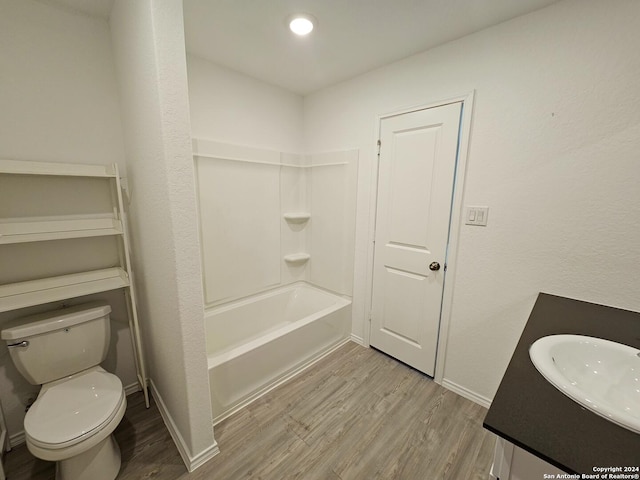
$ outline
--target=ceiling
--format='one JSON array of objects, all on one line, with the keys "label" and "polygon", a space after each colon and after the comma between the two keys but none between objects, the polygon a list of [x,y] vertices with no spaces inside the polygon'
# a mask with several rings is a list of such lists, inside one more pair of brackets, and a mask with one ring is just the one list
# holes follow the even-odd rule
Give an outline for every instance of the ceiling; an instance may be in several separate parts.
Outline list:
[{"label": "ceiling", "polygon": [[[184,0],[185,29],[187,49],[191,53],[232,69],[303,95],[358,75],[381,66],[556,2],[558,0]],[[298,38],[288,30],[285,20],[291,13],[311,13],[319,21],[316,28],[308,37]]]},{"label": "ceiling", "polygon": [[[302,95],[307,94],[392,62],[554,3],[559,0],[183,0],[187,51],[218,64]],[[39,0],[107,19],[114,0]],[[319,21],[316,29],[307,37],[297,37],[288,30],[285,19],[292,13],[310,13]]]}]

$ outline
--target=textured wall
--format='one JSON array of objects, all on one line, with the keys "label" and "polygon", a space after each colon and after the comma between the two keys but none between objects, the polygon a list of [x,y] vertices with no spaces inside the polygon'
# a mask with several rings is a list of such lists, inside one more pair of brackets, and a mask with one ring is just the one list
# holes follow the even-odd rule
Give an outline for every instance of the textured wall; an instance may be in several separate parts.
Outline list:
[{"label": "textured wall", "polygon": [[183,441],[189,457],[195,459],[211,451],[214,445],[205,347],[200,262],[196,213],[193,162],[191,148],[181,0],[143,0],[135,2],[116,0],[111,17],[112,38],[123,106],[123,118],[132,200],[132,235],[137,253],[135,261],[137,267],[143,333],[145,337],[151,377]]},{"label": "textured wall", "polygon": [[412,57],[304,98],[306,150],[360,145],[353,332],[364,335],[370,204],[376,134],[375,116],[405,107],[476,91],[469,156],[464,188],[464,204],[490,206],[488,227],[453,226],[460,232],[455,280],[444,378],[485,399],[493,396],[539,290],[640,311],[638,266],[640,262],[640,189],[636,188],[640,169],[640,99],[636,82],[640,75],[640,33],[636,21],[640,16],[640,2],[629,0],[568,0]]}]

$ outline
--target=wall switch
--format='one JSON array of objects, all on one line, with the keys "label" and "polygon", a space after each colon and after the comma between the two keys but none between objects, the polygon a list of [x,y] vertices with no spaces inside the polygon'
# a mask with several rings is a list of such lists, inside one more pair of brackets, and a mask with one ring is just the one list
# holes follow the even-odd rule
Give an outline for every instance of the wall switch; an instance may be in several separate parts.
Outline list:
[{"label": "wall switch", "polygon": [[465,224],[470,225],[483,226],[487,226],[488,213],[489,207],[471,206],[466,208]]}]

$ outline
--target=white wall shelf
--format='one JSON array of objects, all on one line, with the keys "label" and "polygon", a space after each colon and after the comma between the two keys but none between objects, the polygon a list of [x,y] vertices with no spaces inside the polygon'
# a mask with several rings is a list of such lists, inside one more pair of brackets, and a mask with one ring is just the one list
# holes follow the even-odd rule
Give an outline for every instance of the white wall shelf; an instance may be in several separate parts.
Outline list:
[{"label": "white wall shelf", "polygon": [[291,213],[283,213],[283,217],[287,222],[297,224],[301,224],[309,220],[311,215],[307,212],[293,212]]},{"label": "white wall shelf", "polygon": [[[99,165],[56,163],[0,159],[0,175],[62,176],[67,177],[104,178],[110,191],[109,213],[89,215],[69,215],[70,212],[55,212],[61,215],[41,217],[0,218],[0,245],[33,242],[41,242],[39,248],[51,248],[45,241],[89,238],[100,236],[114,236],[117,244],[119,262],[111,268],[87,271],[55,276],[44,275],[33,280],[0,285],[0,312],[6,312],[43,304],[124,288],[137,376],[148,408],[149,400],[145,361],[142,349],[138,320],[135,291],[132,279],[131,263],[121,183],[117,164]],[[38,189],[31,194],[48,200],[46,187],[39,184]],[[55,200],[55,194],[51,194],[51,201]],[[4,201],[0,190],[0,202]]]},{"label": "white wall shelf", "polygon": [[0,159],[0,173],[31,175],[73,176],[88,177],[108,177],[115,178],[117,175],[116,165],[97,165],[77,164],[57,163],[15,160],[8,160]]},{"label": "white wall shelf", "polygon": [[76,218],[70,217],[42,218],[28,218],[6,219],[0,220],[0,244],[6,244],[52,240],[114,235],[123,235],[122,222],[112,217],[104,218]]},{"label": "white wall shelf", "polygon": [[286,262],[292,264],[301,264],[305,263],[310,259],[310,255],[308,253],[304,253],[300,252],[302,253],[289,254],[284,256],[285,263]]},{"label": "white wall shelf", "polygon": [[0,286],[0,312],[4,312],[46,303],[107,291],[129,286],[128,274],[122,268],[112,268],[46,278],[23,282],[9,284]]}]

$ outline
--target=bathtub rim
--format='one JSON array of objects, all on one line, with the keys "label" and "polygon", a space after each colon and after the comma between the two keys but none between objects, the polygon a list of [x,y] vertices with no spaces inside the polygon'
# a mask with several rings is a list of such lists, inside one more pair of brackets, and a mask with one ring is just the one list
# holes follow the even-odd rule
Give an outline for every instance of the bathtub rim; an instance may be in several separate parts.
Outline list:
[{"label": "bathtub rim", "polygon": [[299,280],[285,285],[280,285],[245,296],[224,301],[209,305],[205,305],[204,312],[205,320],[209,314],[216,313],[221,313],[237,307],[252,303],[261,299],[267,298],[289,290],[292,290],[298,287],[306,287],[320,291],[320,292],[334,296],[352,303],[352,296],[347,295],[336,292],[303,280]]},{"label": "bathtub rim", "polygon": [[[300,281],[282,286],[222,305],[205,310],[205,322],[209,321],[208,317],[240,307],[254,303],[260,300],[303,287],[317,290],[333,297],[337,300],[335,303],[311,314],[294,321],[285,323],[279,327],[245,343],[213,353],[207,352],[207,365],[208,369],[214,368],[229,360],[233,359],[261,346],[278,337],[283,336],[306,325],[352,304],[351,298],[337,294],[304,281]],[[205,336],[207,333],[205,325]]]}]

